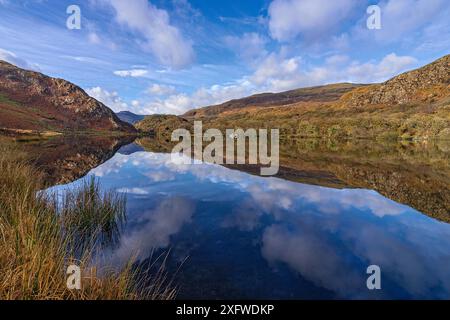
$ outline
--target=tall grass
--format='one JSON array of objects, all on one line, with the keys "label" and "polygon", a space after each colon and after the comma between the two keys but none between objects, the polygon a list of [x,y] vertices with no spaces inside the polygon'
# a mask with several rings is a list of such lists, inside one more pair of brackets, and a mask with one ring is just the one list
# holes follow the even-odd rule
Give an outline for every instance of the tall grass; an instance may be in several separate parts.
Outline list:
[{"label": "tall grass", "polygon": [[120,236],[120,228],[126,219],[126,196],[118,194],[112,191],[101,192],[99,183],[92,176],[89,180],[84,180],[80,186],[72,190],[66,190],[60,199],[56,198],[55,200],[64,230],[74,238],[76,238],[74,245],[83,252],[91,247],[102,246],[108,246],[116,244],[119,240]]},{"label": "tall grass", "polygon": [[[175,293],[162,270],[151,279],[143,279],[131,261],[122,271],[98,270],[90,265],[94,246],[100,242],[111,240],[125,215],[125,199],[112,193],[101,193],[98,184],[93,180],[64,196],[63,201],[59,202],[53,198],[39,192],[41,177],[40,173],[26,161],[26,155],[6,141],[0,140],[0,299],[25,300],[39,300],[84,299],[88,300],[109,299],[131,300],[140,299],[172,299]],[[66,269],[71,264],[78,265],[83,272],[82,290],[68,290],[66,283]]]}]

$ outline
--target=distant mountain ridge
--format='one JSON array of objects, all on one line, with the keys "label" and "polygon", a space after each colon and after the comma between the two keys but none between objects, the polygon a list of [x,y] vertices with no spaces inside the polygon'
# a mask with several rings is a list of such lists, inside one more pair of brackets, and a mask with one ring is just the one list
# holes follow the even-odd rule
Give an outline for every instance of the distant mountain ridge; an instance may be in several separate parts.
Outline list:
[{"label": "distant mountain ridge", "polygon": [[344,83],[304,88],[278,93],[266,93],[229,101],[218,105],[204,107],[188,111],[182,116],[187,118],[196,117],[214,117],[225,113],[238,112],[247,108],[276,107],[289,106],[304,103],[313,103],[320,104],[330,102],[334,102],[351,106],[363,107],[369,105],[405,104],[411,102],[432,102],[449,96],[450,74],[450,55],[447,55],[421,68],[401,74],[383,83],[369,85]]},{"label": "distant mountain ridge", "polygon": [[143,115],[138,115],[133,113],[129,111],[122,111],[115,114],[123,121],[133,125],[140,121],[144,119],[146,117]]},{"label": "distant mountain ridge", "polygon": [[128,133],[132,133],[136,131],[133,126],[120,120],[111,109],[88,95],[84,90],[68,81],[49,77],[40,73],[22,69],[0,60],[0,128],[8,130],[51,131],[59,132],[74,131],[112,131]]},{"label": "distant mountain ridge", "polygon": [[218,105],[204,107],[189,111],[182,116],[184,117],[215,116],[225,112],[251,107],[272,107],[288,105],[301,102],[328,102],[337,100],[347,93],[357,88],[367,86],[363,84],[339,83],[337,84],[333,84],[314,87],[303,88],[277,93],[263,93],[239,99],[232,100]]},{"label": "distant mountain ridge", "polygon": [[[217,128],[221,129],[234,128],[278,128],[283,136],[303,138],[350,139],[409,140],[427,140],[431,139],[450,140],[450,55],[446,55],[441,58],[418,69],[406,72],[380,84],[362,85],[346,83],[299,89],[280,93],[267,93],[229,101],[219,105],[205,107],[189,111],[180,117],[178,122],[173,120],[162,127],[164,132],[174,129],[171,124],[178,125],[180,121],[187,120],[191,123],[195,120],[202,120],[205,128]],[[151,118],[146,118],[146,123],[151,123]]]}]

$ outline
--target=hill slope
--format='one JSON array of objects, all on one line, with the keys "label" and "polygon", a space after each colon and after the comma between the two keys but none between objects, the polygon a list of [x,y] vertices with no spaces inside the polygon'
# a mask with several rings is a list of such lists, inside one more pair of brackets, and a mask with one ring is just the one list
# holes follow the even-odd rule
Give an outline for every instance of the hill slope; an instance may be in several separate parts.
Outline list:
[{"label": "hill slope", "polygon": [[48,131],[64,132],[69,131],[100,131],[135,132],[133,126],[123,122],[106,106],[88,95],[79,87],[65,80],[52,78],[39,73],[21,69],[3,61],[0,61],[0,128],[9,130]]},{"label": "hill slope", "polygon": [[365,85],[360,85],[345,83],[322,86],[306,88],[304,88],[278,93],[263,93],[240,99],[232,100],[219,105],[205,107],[187,112],[182,116],[187,117],[216,116],[222,113],[246,108],[249,107],[267,107],[282,106],[302,102],[326,102],[335,101],[342,97],[346,93]]},{"label": "hill slope", "polygon": [[352,106],[359,106],[379,104],[388,104],[392,105],[419,102],[425,102],[432,103],[450,95],[449,87],[450,83],[450,55],[447,55],[419,69],[404,73],[382,84],[374,85],[368,87],[353,91],[342,100]]},{"label": "hill slope", "polygon": [[150,115],[152,116],[147,116],[141,121],[135,124],[136,129],[140,131],[161,136],[166,136],[170,137],[174,129],[182,128],[190,130],[192,129],[191,123],[187,120],[183,118],[172,115]]},{"label": "hill slope", "polygon": [[440,59],[419,69],[404,73],[384,83],[366,86],[336,85],[294,90],[296,102],[292,103],[289,99],[278,98],[288,95],[284,93],[271,95],[262,95],[263,102],[257,101],[257,96],[231,101],[218,106],[213,106],[191,111],[182,116],[191,119],[203,120],[205,127],[224,129],[229,128],[279,128],[282,135],[313,138],[326,138],[407,139],[424,140],[437,138],[450,140],[450,54]]},{"label": "hill slope", "polygon": [[138,115],[128,111],[122,111],[115,114],[119,117],[119,119],[125,122],[133,125],[142,120],[146,117],[142,115]]}]

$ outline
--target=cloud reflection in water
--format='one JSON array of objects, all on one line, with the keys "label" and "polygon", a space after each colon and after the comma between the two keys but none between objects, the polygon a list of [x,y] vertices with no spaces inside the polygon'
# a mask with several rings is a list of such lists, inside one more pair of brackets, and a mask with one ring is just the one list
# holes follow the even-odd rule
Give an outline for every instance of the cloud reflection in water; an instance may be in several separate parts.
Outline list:
[{"label": "cloud reflection in water", "polygon": [[[187,248],[191,257],[188,263],[199,261],[198,269],[210,270],[201,283],[221,287],[214,278],[213,261],[200,258],[217,243],[231,242],[231,237],[239,235],[243,240],[226,252],[242,257],[242,252],[259,251],[260,261],[236,259],[225,263],[250,264],[264,280],[272,285],[279,275],[276,271],[278,265],[285,265],[291,274],[285,277],[292,279],[299,277],[316,288],[330,292],[337,298],[450,298],[450,226],[427,217],[408,207],[394,202],[371,190],[340,190],[301,184],[274,178],[263,178],[209,164],[183,165],[173,163],[169,154],[138,152],[131,155],[118,154],[89,174],[100,177],[103,187],[129,193],[129,212],[128,223],[118,246],[105,253],[108,259],[120,264],[136,253],[143,260],[154,250],[173,248]],[[366,267],[371,264],[380,265],[383,277],[383,291],[370,293],[366,287]],[[290,281],[290,286],[280,280],[280,287],[262,294],[266,298],[284,297],[295,291],[299,281]],[[285,292],[274,296],[270,296],[270,292]],[[202,234],[199,230],[207,232],[209,238]]]}]

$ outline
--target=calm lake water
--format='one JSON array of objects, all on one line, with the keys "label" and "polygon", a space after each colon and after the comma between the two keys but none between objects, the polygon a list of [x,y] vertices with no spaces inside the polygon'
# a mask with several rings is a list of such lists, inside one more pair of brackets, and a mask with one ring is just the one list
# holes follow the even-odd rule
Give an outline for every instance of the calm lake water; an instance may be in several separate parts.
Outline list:
[{"label": "calm lake water", "polygon": [[[284,172],[280,177],[265,178],[245,172],[210,164],[181,165],[173,163],[169,154],[134,143],[122,148],[108,160],[89,171],[87,175],[96,177],[103,188],[127,194],[127,219],[117,243],[103,249],[100,262],[120,266],[136,255],[140,264],[149,264],[163,254],[168,254],[166,265],[169,274],[175,274],[175,283],[179,288],[178,298],[195,299],[411,299],[450,299],[450,224],[432,217],[435,213],[441,217],[448,213],[448,155],[447,151],[433,162],[439,167],[434,171],[429,171],[423,161],[415,160],[422,172],[407,164],[405,169],[384,151],[380,151],[382,162],[376,162],[374,157],[366,155],[362,161],[348,163],[348,152],[343,152],[347,160],[330,161],[327,155],[338,156],[330,150],[312,149],[299,158],[285,160]],[[367,275],[366,270],[369,265],[378,265],[381,269],[382,290],[369,291],[366,285]],[[288,163],[306,163],[318,165],[305,171],[286,169]],[[56,186],[48,190],[62,192],[79,184],[84,178],[68,184]],[[404,152],[415,159],[431,159],[430,155],[417,151]]]}]

